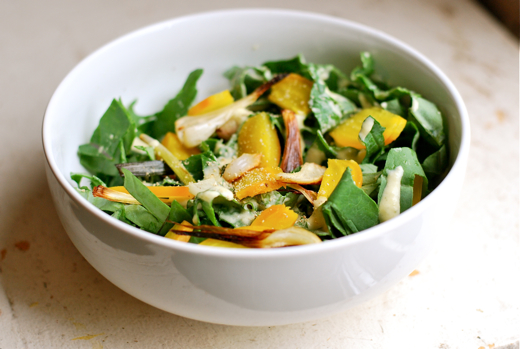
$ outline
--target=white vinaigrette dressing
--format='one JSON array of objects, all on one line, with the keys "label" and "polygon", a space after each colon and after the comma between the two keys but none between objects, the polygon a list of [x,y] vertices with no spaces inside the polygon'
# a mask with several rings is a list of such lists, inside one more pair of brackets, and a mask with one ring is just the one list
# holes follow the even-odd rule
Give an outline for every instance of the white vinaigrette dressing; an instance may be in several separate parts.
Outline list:
[{"label": "white vinaigrette dressing", "polygon": [[401,180],[403,176],[404,171],[401,165],[392,170],[387,171],[387,183],[384,189],[379,206],[379,218],[380,222],[386,221],[399,215],[400,211],[400,194]]}]

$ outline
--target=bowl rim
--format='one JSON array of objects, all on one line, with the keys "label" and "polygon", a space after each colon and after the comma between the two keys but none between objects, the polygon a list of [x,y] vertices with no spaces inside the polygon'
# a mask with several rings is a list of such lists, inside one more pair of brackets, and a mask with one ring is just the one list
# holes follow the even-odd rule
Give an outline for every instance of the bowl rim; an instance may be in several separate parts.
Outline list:
[{"label": "bowl rim", "polygon": [[[45,159],[49,168],[58,183],[73,201],[81,207],[106,223],[108,228],[117,229],[145,242],[156,244],[175,251],[193,253],[207,256],[233,258],[281,258],[306,255],[317,253],[326,253],[368,240],[373,239],[397,227],[419,215],[433,203],[435,197],[439,196],[458,171],[464,173],[469,152],[470,140],[470,131],[469,118],[465,104],[455,86],[441,70],[427,58],[409,45],[377,29],[350,20],[317,13],[295,10],[268,8],[239,8],[202,12],[186,15],[158,22],[132,31],[106,43],[83,59],[68,73],[55,90],[46,108],[42,123],[42,141]],[[422,64],[440,80],[453,99],[460,116],[461,134],[459,151],[450,170],[438,186],[426,197],[411,208],[392,219],[357,233],[323,242],[319,244],[305,245],[279,249],[242,249],[216,248],[212,246],[201,246],[175,241],[134,227],[120,221],[103,212],[83,198],[67,180],[64,174],[59,170],[51,150],[52,140],[51,131],[48,126],[51,112],[58,96],[64,87],[84,65],[95,59],[113,46],[138,36],[146,35],[189,20],[230,15],[238,16],[249,15],[273,16],[272,15],[296,17],[301,19],[332,24],[369,35],[390,44]]]}]

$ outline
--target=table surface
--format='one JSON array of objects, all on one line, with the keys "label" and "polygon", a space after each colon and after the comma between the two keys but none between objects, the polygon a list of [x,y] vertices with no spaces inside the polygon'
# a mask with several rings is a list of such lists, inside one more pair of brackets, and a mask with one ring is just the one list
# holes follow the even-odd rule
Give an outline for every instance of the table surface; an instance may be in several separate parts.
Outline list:
[{"label": "table surface", "polygon": [[124,33],[158,21],[196,12],[225,8],[258,6],[255,1],[231,0],[210,3],[203,0],[185,2],[168,0],[128,1],[5,0],[0,2],[0,150],[0,177],[4,182],[0,188],[0,348],[235,348],[470,348],[474,349],[517,348],[520,335],[519,297],[520,293],[519,210],[519,42],[475,2],[467,0],[390,0],[314,1],[310,0],[262,1],[262,7],[280,7],[323,13],[359,22],[384,31],[411,45],[428,57],[447,74],[459,90],[469,110],[472,138],[467,176],[454,218],[433,251],[414,273],[384,294],[347,312],[317,321],[276,327],[234,327],[203,323],[169,314],[136,300],[107,281],[85,261],[70,241],[60,223],[51,199],[44,172],[44,156],[41,144],[41,126],[44,109],[54,90],[70,69],[93,50]]}]

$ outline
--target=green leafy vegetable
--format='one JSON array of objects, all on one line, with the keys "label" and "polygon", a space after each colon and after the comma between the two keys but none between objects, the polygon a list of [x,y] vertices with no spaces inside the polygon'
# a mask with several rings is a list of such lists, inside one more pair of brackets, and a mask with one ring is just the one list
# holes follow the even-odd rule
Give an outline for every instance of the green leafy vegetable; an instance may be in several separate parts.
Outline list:
[{"label": "green leafy vegetable", "polygon": [[378,203],[380,201],[387,183],[386,179],[388,171],[394,169],[399,166],[402,166],[404,173],[401,182],[400,207],[400,213],[411,207],[413,202],[413,189],[416,176],[421,176],[423,179],[422,192],[425,194],[428,186],[428,180],[418,160],[415,152],[409,148],[394,148],[389,151],[386,161],[385,167],[381,176],[381,182],[378,199]]},{"label": "green leafy vegetable", "polygon": [[[294,226],[312,230],[323,239],[337,238],[369,228],[379,223],[379,202],[386,187],[388,172],[399,166],[403,168],[400,190],[400,206],[401,212],[411,207],[414,199],[414,185],[420,177],[422,198],[437,185],[447,170],[449,160],[443,118],[437,106],[413,91],[401,86],[390,86],[377,75],[374,57],[368,52],[360,52],[361,65],[346,74],[333,65],[308,63],[301,54],[289,59],[266,62],[259,66],[233,67],[223,74],[230,80],[230,90],[235,100],[248,96],[261,85],[280,74],[293,73],[298,74],[313,82],[308,102],[311,112],[298,122],[304,146],[303,155],[307,161],[325,165],[327,159],[359,160],[363,179],[361,189],[354,183],[350,167],[345,171],[328,200],[315,210],[312,201],[319,189],[318,184],[310,184],[298,189],[287,186],[238,201],[231,196],[233,183],[227,183],[221,177],[223,166],[239,155],[236,131],[227,141],[219,138],[218,125],[202,137],[193,128],[189,137],[179,137],[185,147],[199,146],[200,153],[181,162],[159,142],[166,132],[175,132],[175,122],[186,115],[197,94],[197,83],[202,73],[201,68],[191,72],[177,95],[167,103],[161,111],[152,115],[138,116],[134,109],[136,101],[125,107],[120,100],[114,99],[102,117],[89,142],[80,146],[78,152],[80,162],[91,174],[71,173],[71,179],[77,183],[79,193],[91,203],[116,219],[149,232],[164,236],[174,224],[186,221],[191,224],[233,228],[248,226],[264,210],[274,205],[285,205],[299,216]],[[381,107],[406,119],[406,126],[397,139],[385,146],[384,133],[385,129],[374,117],[372,128],[362,141],[366,148],[337,147],[328,133],[360,108]],[[214,186],[223,186],[231,192],[218,189],[188,200],[173,201],[170,206],[164,203],[142,183],[164,186],[180,186],[209,178],[215,179]],[[272,124],[276,127],[282,150],[286,131],[279,106],[271,102],[267,91],[261,96],[255,96],[256,101],[241,107],[240,112],[246,117],[260,111],[268,113]],[[92,196],[102,194],[80,184],[85,179],[90,180],[90,187],[123,185],[141,205],[123,204]],[[241,126],[237,115],[228,114],[229,118],[237,121],[237,131]],[[190,243],[200,243],[206,238],[190,237]],[[325,222],[313,221],[312,214],[317,213]],[[229,123],[230,130],[226,137],[233,132],[233,125]],[[218,191],[225,194],[212,197]],[[125,176],[119,176],[118,167]]]},{"label": "green leafy vegetable", "polygon": [[197,94],[196,83],[204,71],[201,69],[197,69],[190,73],[184,85],[178,94],[166,104],[162,111],[156,114],[156,119],[152,126],[152,131],[151,135],[153,138],[160,139],[168,132],[175,132],[175,121],[181,117],[185,116],[190,106],[193,102]]},{"label": "green leafy vegetable", "polygon": [[[171,223],[164,224],[170,213],[170,208],[164,203],[154,194],[136,177],[132,173],[123,167],[121,170],[124,175],[124,188],[138,201],[143,205],[143,207],[161,223],[156,231],[152,231],[155,233],[163,232],[165,234],[171,227]],[[163,228],[163,224],[170,227],[164,232]]]},{"label": "green leafy vegetable", "polygon": [[352,178],[351,170],[347,169],[327,202],[322,205],[322,212],[330,231],[334,237],[339,237],[343,235],[348,235],[371,227],[379,223],[378,212],[378,206],[362,189],[357,187]]},{"label": "green leafy vegetable", "polygon": [[414,122],[418,127],[422,137],[430,144],[439,148],[444,144],[445,138],[444,127],[441,114],[437,107],[431,102],[416,95],[412,95],[412,104],[410,108],[410,120]]},{"label": "green leafy vegetable", "polygon": [[447,150],[444,144],[440,149],[429,156],[423,161],[422,166],[426,175],[430,181],[434,180],[444,173],[448,165],[448,157]]},{"label": "green leafy vegetable", "polygon": [[162,227],[163,223],[156,218],[153,214],[141,205],[126,205],[124,209],[124,214],[126,218],[139,227],[144,230],[148,231],[152,233],[158,233]]},{"label": "green leafy vegetable", "polygon": [[349,113],[355,111],[356,107],[350,100],[343,96],[329,90],[327,85],[320,77],[317,71],[317,67],[311,64],[308,69],[314,83],[311,90],[309,105],[320,126],[320,131],[324,133],[338,125]]},{"label": "green leafy vegetable", "polygon": [[85,188],[89,189],[86,187],[81,187],[80,183],[83,178],[90,180],[91,185],[91,189],[92,188],[99,185],[106,186],[106,185],[101,179],[94,175],[90,175],[75,173],[71,173],[70,175],[72,180],[74,180],[77,184],[79,188]]},{"label": "green leafy vegetable", "polygon": [[230,91],[234,99],[237,100],[245,97],[252,92],[258,87],[264,83],[272,79],[271,71],[265,67],[242,67],[234,66],[225,72],[224,76],[229,79],[232,87]]},{"label": "green leafy vegetable", "polygon": [[114,165],[121,162],[122,157],[126,160],[125,154],[130,151],[131,144],[135,135],[135,126],[131,118],[120,101],[114,99],[109,107],[102,117],[88,144],[81,145],[78,150],[80,162],[89,172],[94,174],[99,177],[103,175],[110,176],[118,176],[118,172]]},{"label": "green leafy vegetable", "polygon": [[373,125],[370,131],[362,142],[366,148],[366,154],[362,162],[364,164],[370,163],[374,163],[380,155],[382,155],[385,150],[385,142],[383,134],[385,128],[381,126],[379,122],[370,116],[366,119],[371,118],[373,121]]}]

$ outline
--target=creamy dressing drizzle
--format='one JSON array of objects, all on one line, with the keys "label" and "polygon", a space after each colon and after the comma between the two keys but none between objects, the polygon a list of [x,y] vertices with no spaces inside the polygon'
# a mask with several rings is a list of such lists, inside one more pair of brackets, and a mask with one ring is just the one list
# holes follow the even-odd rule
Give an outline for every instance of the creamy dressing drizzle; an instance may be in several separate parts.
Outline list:
[{"label": "creamy dressing drizzle", "polygon": [[374,124],[374,119],[371,117],[367,117],[364,121],[362,125],[361,129],[359,133],[359,137],[363,143],[366,137],[370,132]]},{"label": "creamy dressing drizzle", "polygon": [[222,186],[218,185],[214,177],[209,179],[203,180],[196,183],[189,183],[188,186],[189,190],[192,195],[197,196],[202,200],[210,202],[215,198],[221,195],[229,201],[233,200],[233,193],[228,189]]},{"label": "creamy dressing drizzle", "polygon": [[381,223],[395,217],[400,214],[400,194],[401,180],[403,176],[404,171],[401,165],[392,170],[387,171],[387,183],[384,189],[379,206],[379,219]]}]

